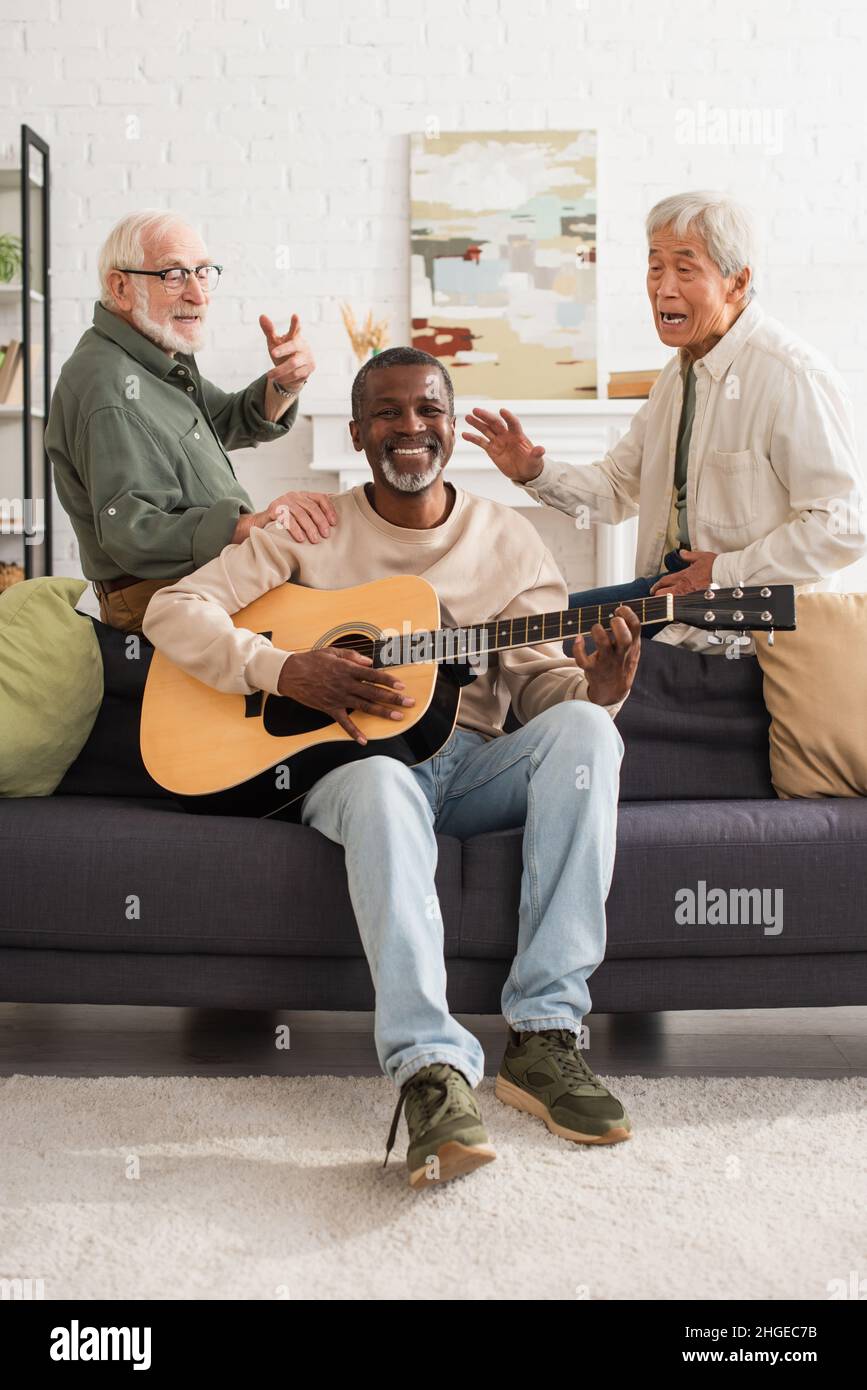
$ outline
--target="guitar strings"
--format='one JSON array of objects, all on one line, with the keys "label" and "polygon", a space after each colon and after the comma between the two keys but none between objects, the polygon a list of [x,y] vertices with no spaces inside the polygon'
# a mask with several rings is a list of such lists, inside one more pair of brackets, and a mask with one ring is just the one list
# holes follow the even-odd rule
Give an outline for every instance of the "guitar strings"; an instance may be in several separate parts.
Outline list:
[{"label": "guitar strings", "polygon": [[[569,609],[540,615],[522,615],[511,618],[494,619],[486,623],[471,625],[476,628],[484,629],[495,628],[501,625],[528,622],[535,618],[542,618],[544,628],[547,619],[556,617],[560,619],[560,632],[542,638],[539,643],[529,641],[526,637],[521,641],[508,644],[504,647],[491,647],[491,651],[504,650],[523,645],[538,645],[563,639],[572,636],[587,635],[596,621],[601,621],[601,605],[596,606],[600,609],[598,619],[593,620],[587,619],[590,624],[588,628],[579,627],[575,634],[564,630],[563,617],[570,614],[577,616],[580,624],[581,615],[595,606],[591,605],[584,608]],[[642,625],[656,621],[667,615],[667,603],[664,596],[652,596],[626,603],[638,617]],[[352,640],[333,644],[336,650],[353,650],[370,655],[375,647],[393,639],[383,638],[378,639],[364,638],[357,641]],[[433,637],[438,633],[448,633],[462,630],[454,628],[441,628],[433,630],[422,629],[407,635],[411,638],[428,635]],[[659,605],[659,614],[648,616],[646,607],[655,604]],[[639,616],[635,605],[641,603],[642,612]],[[602,622],[603,629],[610,630],[610,623]],[[615,615],[611,613],[605,616],[609,619]],[[401,635],[398,640],[403,641],[405,635]],[[309,648],[297,650],[313,650]]]},{"label": "guitar strings", "polygon": [[[544,629],[549,619],[560,618],[560,631],[535,641],[529,641],[529,631],[523,640],[490,647],[491,651],[509,650],[524,645],[540,645],[570,637],[588,635],[597,620],[607,632],[615,612],[606,613],[606,621],[602,622],[602,605],[596,605],[598,615],[595,621],[588,616],[595,605],[543,613],[491,620],[471,627],[481,630],[497,629],[501,625],[525,622],[540,618]],[[667,595],[651,596],[623,601],[623,605],[631,609],[639,618],[641,626],[668,619]],[[705,617],[705,598],[690,594],[678,595],[678,617],[670,621],[689,621],[690,616]],[[363,638],[332,644],[335,650],[353,650],[375,658],[377,648],[394,638]],[[422,629],[409,634],[401,634],[398,640],[426,637],[435,639],[437,635],[464,630],[459,628],[440,628],[432,630]],[[579,626],[575,633],[564,631],[563,619],[571,615],[577,617]],[[755,619],[745,614],[742,627],[754,629]],[[716,607],[729,601],[728,596],[717,596]],[[586,612],[589,626],[585,628],[581,625]],[[319,648],[293,648],[308,651]],[[648,604],[653,611],[648,615]],[[458,647],[457,658],[461,655]]]}]

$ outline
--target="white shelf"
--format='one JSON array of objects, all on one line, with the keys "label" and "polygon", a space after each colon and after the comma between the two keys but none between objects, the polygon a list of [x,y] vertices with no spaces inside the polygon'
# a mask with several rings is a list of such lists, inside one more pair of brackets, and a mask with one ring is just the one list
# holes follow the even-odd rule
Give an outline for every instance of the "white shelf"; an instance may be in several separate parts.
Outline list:
[{"label": "white shelf", "polygon": [[[5,418],[20,419],[23,414],[23,406],[16,404],[0,404],[0,419]],[[33,408],[31,411],[32,418],[44,419],[44,411],[40,408]]]},{"label": "white shelf", "polygon": [[[0,168],[0,189],[19,189],[21,182],[21,166],[6,166]],[[34,177],[32,170],[29,175],[29,182],[32,187],[41,189],[43,185],[43,179]]]},{"label": "white shelf", "polygon": [[[18,298],[22,297],[23,286],[19,285],[0,284],[0,299],[7,297],[11,299],[13,297]],[[31,301],[38,303],[44,303],[44,294],[31,289],[30,294]]]}]

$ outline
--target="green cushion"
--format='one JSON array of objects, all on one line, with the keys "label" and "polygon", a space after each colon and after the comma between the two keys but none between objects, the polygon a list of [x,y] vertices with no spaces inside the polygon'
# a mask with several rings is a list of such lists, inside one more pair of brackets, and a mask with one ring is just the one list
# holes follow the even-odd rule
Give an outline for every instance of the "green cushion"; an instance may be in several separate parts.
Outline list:
[{"label": "green cushion", "polygon": [[99,710],[103,695],[103,667],[98,641],[90,619],[74,609],[88,581],[43,576],[15,584],[0,593],[0,797],[50,796],[86,742]]}]

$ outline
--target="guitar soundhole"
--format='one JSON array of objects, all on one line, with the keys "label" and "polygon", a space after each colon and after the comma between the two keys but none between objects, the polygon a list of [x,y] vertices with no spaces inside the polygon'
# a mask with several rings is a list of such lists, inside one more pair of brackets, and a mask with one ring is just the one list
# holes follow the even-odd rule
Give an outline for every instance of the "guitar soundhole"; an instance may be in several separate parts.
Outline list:
[{"label": "guitar soundhole", "polygon": [[[334,722],[327,712],[302,704],[290,698],[269,694],[266,700],[262,726],[269,735],[282,738],[311,732],[326,727]],[[328,645],[336,647],[358,647],[370,642],[370,634],[347,632]]]}]

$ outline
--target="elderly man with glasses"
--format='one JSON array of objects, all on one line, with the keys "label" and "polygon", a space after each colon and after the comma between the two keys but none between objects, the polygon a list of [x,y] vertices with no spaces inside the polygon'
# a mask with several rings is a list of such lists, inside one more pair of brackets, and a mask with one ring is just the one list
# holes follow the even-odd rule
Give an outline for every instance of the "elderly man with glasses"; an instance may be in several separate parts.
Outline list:
[{"label": "elderly man with glasses", "polygon": [[[832,576],[864,555],[867,543],[861,519],[863,482],[851,407],[842,381],[830,361],[765,312],[754,296],[752,223],[747,211],[726,195],[698,192],[672,196],[655,205],[647,217],[648,260],[646,285],[656,331],[663,345],[676,350],[622,440],[600,461],[577,466],[553,460],[527,438],[514,414],[477,408],[466,417],[476,432],[462,436],[482,449],[515,485],[540,502],[590,522],[618,523],[638,513],[639,520],[635,581],[569,595],[570,607],[620,604],[627,599],[746,585],[789,583],[804,589],[828,589]],[[690,624],[649,624],[641,634],[700,652],[733,651]],[[756,650],[751,638],[742,653]]]},{"label": "elderly man with glasses", "polygon": [[337,518],[331,500],[324,494],[287,492],[259,513],[235,476],[227,451],[284,437],[296,420],[299,394],[316,365],[294,314],[288,332],[280,336],[265,314],[259,319],[273,367],[241,392],[227,393],[201,377],[193,354],[201,348],[210,296],[219,282],[222,267],[211,264],[201,237],[174,214],[143,212],[126,217],[111,231],[98,257],[101,294],[92,322],[63,368],[53,396],[45,438],[59,498],[70,517],[78,542],[83,573],[94,582],[103,621],[126,632],[138,632],[152,593],[213,560],[227,544],[243,541],[253,527],[279,520],[297,542],[327,537]]}]

